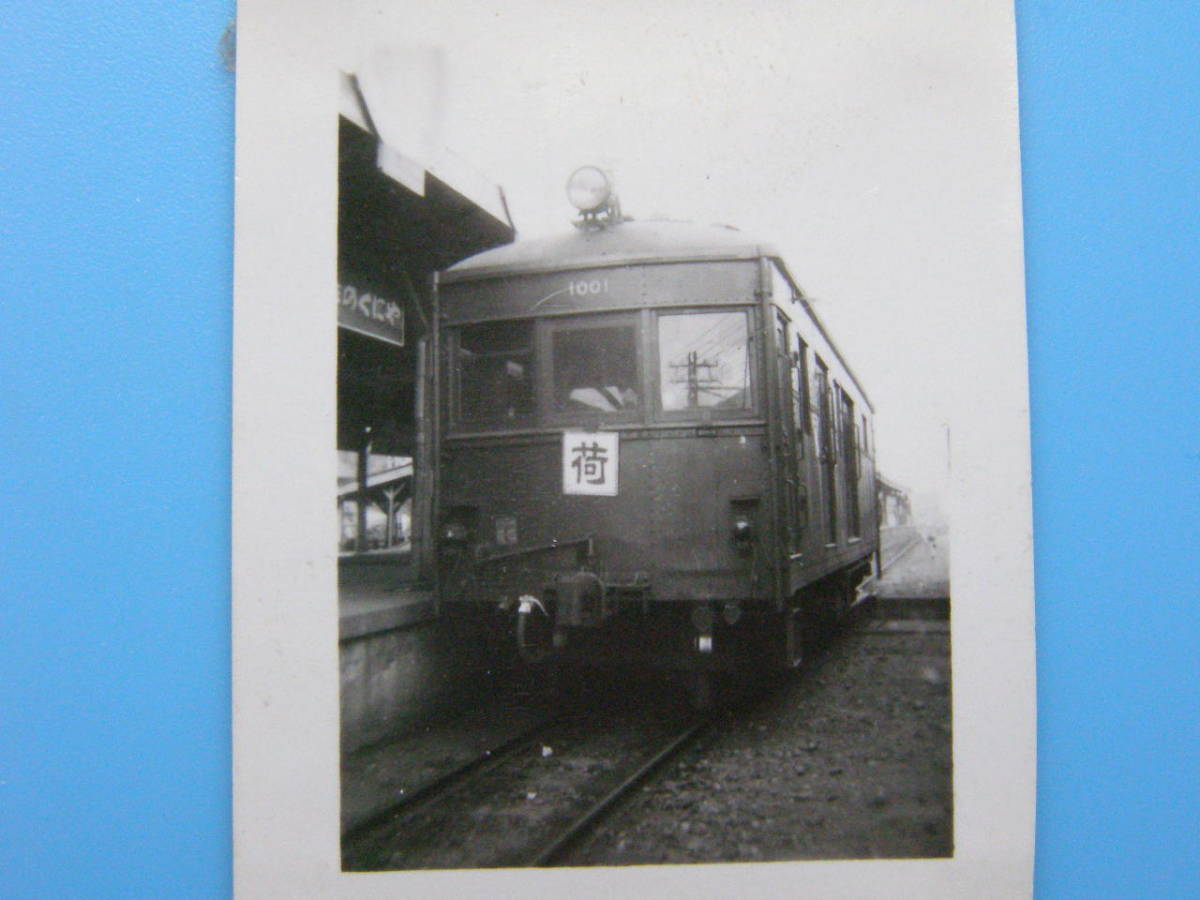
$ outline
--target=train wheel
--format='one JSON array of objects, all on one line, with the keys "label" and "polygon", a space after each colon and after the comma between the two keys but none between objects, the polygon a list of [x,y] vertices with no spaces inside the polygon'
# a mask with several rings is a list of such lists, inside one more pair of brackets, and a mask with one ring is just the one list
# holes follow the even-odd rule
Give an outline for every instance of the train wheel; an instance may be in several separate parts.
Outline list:
[{"label": "train wheel", "polygon": [[538,675],[542,692],[552,703],[557,704],[562,700],[564,693],[564,678],[561,659],[552,656],[538,667]]},{"label": "train wheel", "polygon": [[854,581],[849,577],[842,577],[835,586],[836,596],[836,622],[840,624],[846,621],[852,603],[854,590]]},{"label": "train wheel", "polygon": [[516,639],[518,651],[523,660],[534,665],[544,662],[553,653],[553,626],[548,616],[538,612],[522,612],[517,615],[516,624]]},{"label": "train wheel", "polygon": [[807,644],[811,643],[810,629],[808,623],[808,619],[802,606],[797,606],[784,611],[782,624],[784,649],[783,656],[783,668],[798,668],[804,660]]}]

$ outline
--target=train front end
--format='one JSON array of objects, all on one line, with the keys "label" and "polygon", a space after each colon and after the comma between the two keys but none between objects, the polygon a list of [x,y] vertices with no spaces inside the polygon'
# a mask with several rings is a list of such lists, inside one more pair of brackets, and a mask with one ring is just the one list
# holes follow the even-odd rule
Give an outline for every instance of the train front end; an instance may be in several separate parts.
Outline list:
[{"label": "train front end", "polygon": [[764,412],[760,250],[732,230],[665,223],[624,223],[579,228],[573,235],[492,250],[444,272],[439,288],[439,455],[437,477],[439,592],[443,608],[482,608],[509,626],[523,656],[534,661],[560,652],[590,662],[646,662],[678,668],[722,667],[753,631],[745,626],[778,599],[772,565],[768,424]]}]

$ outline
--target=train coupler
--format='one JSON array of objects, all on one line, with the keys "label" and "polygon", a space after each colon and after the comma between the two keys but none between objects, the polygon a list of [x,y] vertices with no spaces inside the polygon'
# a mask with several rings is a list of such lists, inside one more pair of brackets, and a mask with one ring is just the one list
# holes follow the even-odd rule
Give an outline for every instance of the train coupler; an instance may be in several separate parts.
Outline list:
[{"label": "train coupler", "polygon": [[535,609],[543,615],[548,615],[547,611],[540,599],[532,595],[527,594],[519,597],[518,602],[518,615],[527,615],[533,612]]},{"label": "train coupler", "polygon": [[547,589],[555,595],[555,624],[559,627],[594,627],[599,625],[612,614],[604,582],[594,573],[582,570],[557,577]]},{"label": "train coupler", "polygon": [[559,631],[553,627],[549,613],[539,598],[530,594],[523,594],[518,599],[516,626],[517,652],[526,662],[537,664],[543,662],[560,646]]}]

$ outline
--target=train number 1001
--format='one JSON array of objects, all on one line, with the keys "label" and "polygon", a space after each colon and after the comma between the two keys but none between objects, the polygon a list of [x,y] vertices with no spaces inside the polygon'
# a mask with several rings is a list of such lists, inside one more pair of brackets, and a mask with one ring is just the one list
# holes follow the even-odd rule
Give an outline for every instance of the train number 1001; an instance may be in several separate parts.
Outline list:
[{"label": "train number 1001", "polygon": [[597,295],[607,293],[609,289],[608,279],[597,279],[572,281],[568,285],[567,290],[570,295],[575,297],[593,295]]}]

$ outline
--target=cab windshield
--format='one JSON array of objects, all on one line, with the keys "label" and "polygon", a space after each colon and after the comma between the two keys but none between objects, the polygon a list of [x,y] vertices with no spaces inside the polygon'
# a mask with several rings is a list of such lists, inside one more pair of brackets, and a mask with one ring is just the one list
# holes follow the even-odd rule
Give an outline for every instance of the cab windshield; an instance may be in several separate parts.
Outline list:
[{"label": "cab windshield", "polygon": [[534,331],[532,320],[482,324],[461,328],[457,344],[458,378],[458,419],[467,422],[513,422],[530,418],[536,413]]},{"label": "cab windshield", "polygon": [[627,324],[573,324],[552,326],[550,345],[553,377],[552,401],[554,413],[586,410],[608,412],[637,411],[640,407],[640,388],[635,325],[631,322]]},{"label": "cab windshield", "polygon": [[666,412],[706,409],[743,409],[748,406],[750,377],[746,313],[739,311],[722,311],[659,315],[658,323],[660,407]]},{"label": "cab windshield", "polygon": [[[454,419],[460,425],[487,430],[570,424],[575,421],[626,423],[656,419],[676,421],[753,409],[749,332],[750,314],[746,309],[652,310],[481,323],[459,327],[449,343],[453,349]],[[649,365],[642,358],[642,337],[646,332],[658,342],[646,341]]]}]

